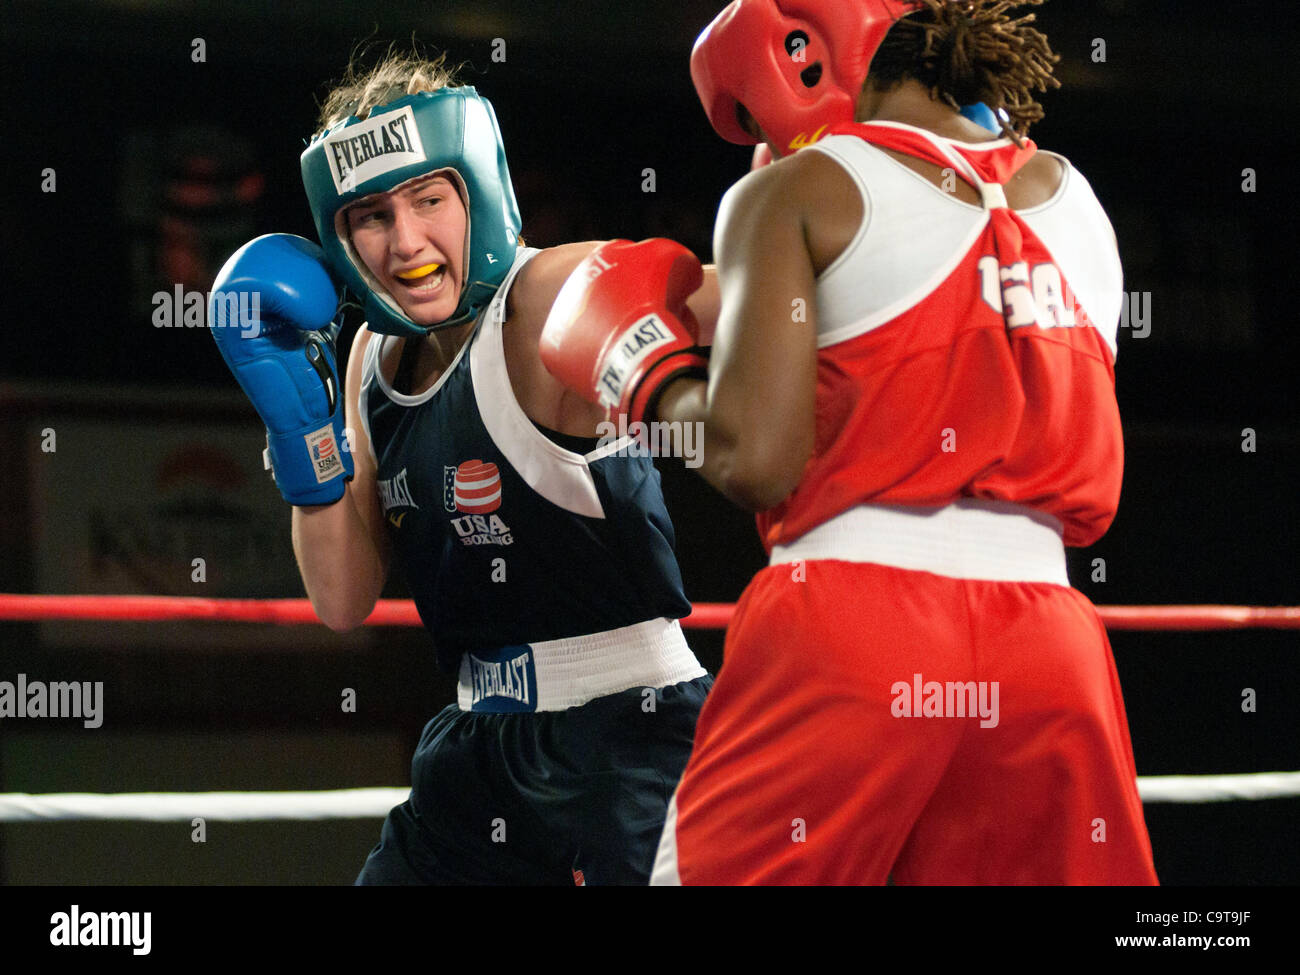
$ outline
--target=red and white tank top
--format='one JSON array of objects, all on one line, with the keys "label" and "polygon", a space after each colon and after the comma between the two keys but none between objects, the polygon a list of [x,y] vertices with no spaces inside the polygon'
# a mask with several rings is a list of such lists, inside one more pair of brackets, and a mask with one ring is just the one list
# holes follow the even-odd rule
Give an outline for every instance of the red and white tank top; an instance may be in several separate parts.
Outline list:
[{"label": "red and white tank top", "polygon": [[[944,506],[966,499],[1015,503],[1060,521],[1065,545],[1087,546],[1106,532],[1117,508],[1123,464],[1122,434],[1114,392],[1114,361],[1123,279],[1113,229],[1087,182],[1067,161],[1059,192],[1041,206],[1010,211],[1002,187],[1037,150],[1032,142],[959,143],[898,122],[840,125],[810,148],[838,161],[858,185],[866,208],[862,226],[846,250],[817,280],[818,356],[815,446],[799,485],[785,501],[757,518],[767,548],[787,544],[851,507],[862,505]],[[894,149],[934,163],[980,190],[982,205],[967,204],[875,147]]]}]

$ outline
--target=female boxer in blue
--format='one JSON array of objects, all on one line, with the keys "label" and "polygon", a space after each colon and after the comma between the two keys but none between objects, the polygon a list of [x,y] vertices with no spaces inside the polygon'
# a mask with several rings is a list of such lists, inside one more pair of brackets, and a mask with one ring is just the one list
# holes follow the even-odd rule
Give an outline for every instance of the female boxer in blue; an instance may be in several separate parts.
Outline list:
[{"label": "female boxer in blue", "polygon": [[[280,490],[293,507],[293,542],[306,589],[321,620],[337,631],[361,625],[397,564],[433,640],[440,665],[458,674],[458,699],[429,722],[413,759],[411,797],[392,811],[357,883],[646,883],[671,792],[689,754],[695,719],[711,681],[690,651],[676,621],[690,611],[673,552],[674,536],[651,459],[597,437],[607,413],[570,392],[540,364],[537,340],[562,283],[595,244],[575,244],[538,251],[521,245],[519,216],[494,112],[472,88],[458,87],[439,63],[392,58],[331,93],[318,132],[301,158],[304,182],[322,246],[284,234],[260,238],[242,247],[224,266],[213,291],[259,291],[262,315],[257,328],[212,328],[222,353],[268,426],[268,453]],[[334,356],[339,281],[363,300],[367,321],[354,340],[341,396]],[[716,317],[716,288],[710,284],[691,299],[702,321]]]}]

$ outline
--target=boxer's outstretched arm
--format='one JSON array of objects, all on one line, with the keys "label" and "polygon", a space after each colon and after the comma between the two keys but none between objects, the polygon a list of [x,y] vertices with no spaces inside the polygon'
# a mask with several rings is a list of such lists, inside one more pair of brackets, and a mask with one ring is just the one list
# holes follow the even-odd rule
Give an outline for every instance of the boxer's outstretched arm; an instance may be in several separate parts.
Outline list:
[{"label": "boxer's outstretched arm", "polygon": [[358,411],[359,395],[364,352],[369,333],[365,328],[358,331],[348,363],[345,382],[346,417],[355,475],[347,485],[343,499],[329,506],[293,507],[292,525],[293,545],[306,591],[319,618],[334,631],[347,631],[360,625],[373,609],[387,578],[390,558],[390,543],[380,510],[372,450]]},{"label": "boxer's outstretched arm", "polygon": [[704,437],[700,473],[729,499],[750,510],[766,510],[783,500],[797,484],[813,447],[816,363],[815,273],[807,242],[806,226],[810,207],[795,164],[758,170],[732,188],[724,198],[715,234],[721,307],[710,360],[710,380],[680,379],[667,386],[658,403],[660,420],[703,423]]}]

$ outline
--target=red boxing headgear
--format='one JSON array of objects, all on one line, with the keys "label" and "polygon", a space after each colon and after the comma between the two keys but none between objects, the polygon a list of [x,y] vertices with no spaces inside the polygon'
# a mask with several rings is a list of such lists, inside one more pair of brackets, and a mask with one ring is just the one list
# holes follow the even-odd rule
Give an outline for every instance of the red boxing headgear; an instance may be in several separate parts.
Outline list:
[{"label": "red boxing headgear", "polygon": [[785,155],[817,140],[829,125],[854,121],[857,100],[867,75],[869,64],[894,22],[920,5],[914,0],[733,0],[697,39],[691,58],[691,71],[697,92],[715,130],[727,141],[750,146],[758,141],[745,130],[738,119],[737,107],[742,104]]}]

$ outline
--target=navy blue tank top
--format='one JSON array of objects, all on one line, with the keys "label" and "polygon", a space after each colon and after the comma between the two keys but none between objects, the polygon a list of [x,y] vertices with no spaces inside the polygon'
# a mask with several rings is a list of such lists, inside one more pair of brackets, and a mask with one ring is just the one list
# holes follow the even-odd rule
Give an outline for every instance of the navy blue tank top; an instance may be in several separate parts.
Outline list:
[{"label": "navy blue tank top", "polygon": [[380,499],[395,558],[424,623],[433,636],[440,666],[455,671],[462,654],[603,631],[662,617],[677,619],[690,612],[674,552],[674,531],[662,497],[659,474],[649,457],[619,455],[616,443],[600,448],[595,440],[544,434],[517,405],[506,369],[502,333],[506,295],[518,271],[539,251],[521,248],[510,273],[455,360],[430,390],[416,397],[396,393],[379,370],[386,337],[374,336],[366,348],[359,407],[375,456]]}]

